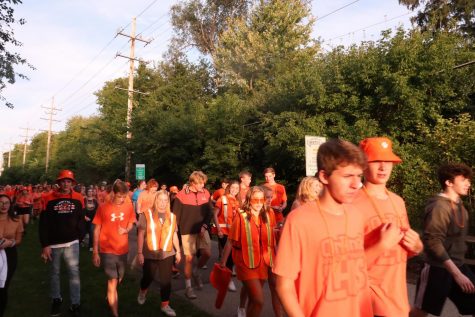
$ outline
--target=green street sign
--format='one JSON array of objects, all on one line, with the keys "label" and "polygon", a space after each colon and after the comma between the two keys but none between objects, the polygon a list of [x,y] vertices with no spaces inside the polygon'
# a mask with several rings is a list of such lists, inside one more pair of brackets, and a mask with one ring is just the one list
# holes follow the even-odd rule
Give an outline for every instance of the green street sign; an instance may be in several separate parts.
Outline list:
[{"label": "green street sign", "polygon": [[135,168],[136,174],[136,180],[145,180],[145,164],[136,164],[136,170]]}]

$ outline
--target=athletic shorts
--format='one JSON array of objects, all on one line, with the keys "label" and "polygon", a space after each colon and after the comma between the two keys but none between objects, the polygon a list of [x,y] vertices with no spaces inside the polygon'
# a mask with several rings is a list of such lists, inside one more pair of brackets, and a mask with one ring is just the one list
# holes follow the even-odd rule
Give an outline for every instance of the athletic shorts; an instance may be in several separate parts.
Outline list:
[{"label": "athletic shorts", "polygon": [[119,255],[112,254],[108,253],[100,253],[101,262],[105,273],[108,279],[122,279],[124,275],[127,262],[127,254]]},{"label": "athletic shorts", "polygon": [[181,235],[182,241],[182,246],[184,254],[185,255],[195,255],[198,249],[206,249],[210,251],[211,253],[211,244],[210,237],[208,231],[205,231],[203,238],[200,234],[195,234]]},{"label": "athletic shorts", "polygon": [[32,207],[18,207],[18,206],[14,209],[16,210],[16,214],[19,215],[30,215],[32,211]]},{"label": "athletic shorts", "polygon": [[[470,315],[475,314],[475,294],[464,293],[452,276],[446,269],[425,264],[421,272],[417,285],[416,294],[414,304],[415,307],[420,309],[433,315],[440,316],[447,298],[451,300],[457,308],[461,315]],[[475,276],[467,265],[463,265],[458,269],[465,275],[475,284]]]}]

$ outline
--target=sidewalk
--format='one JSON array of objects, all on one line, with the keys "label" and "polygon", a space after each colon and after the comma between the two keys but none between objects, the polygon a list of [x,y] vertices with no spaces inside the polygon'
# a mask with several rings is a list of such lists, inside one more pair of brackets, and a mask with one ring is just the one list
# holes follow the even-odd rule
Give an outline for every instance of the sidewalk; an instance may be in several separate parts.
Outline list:
[{"label": "sidewalk", "polygon": [[[216,295],[216,291],[209,283],[209,275],[212,268],[218,257],[218,247],[216,241],[212,241],[212,254],[211,258],[208,262],[208,269],[202,270],[202,277],[205,287],[201,290],[194,290],[198,298],[194,300],[189,301],[202,310],[208,312],[210,315],[218,317],[232,317],[237,315],[237,308],[239,304],[239,292],[241,283],[234,276],[233,278],[238,290],[237,292],[228,292],[221,310],[217,310],[214,306]],[[274,315],[272,309],[270,292],[267,282],[264,287],[264,294],[265,302],[263,311],[261,316],[266,317]],[[184,294],[185,283],[182,275],[177,279],[172,280],[172,290],[175,295],[186,298]],[[132,230],[129,234],[129,264],[136,255],[136,231]],[[457,313],[455,306],[448,299],[441,317],[457,317],[462,316]],[[415,288],[414,284],[408,284],[409,299],[411,304],[414,298]],[[179,265],[181,272],[183,267],[183,262]],[[155,282],[152,287],[159,287]],[[136,268],[136,272],[140,272],[140,268]]]}]

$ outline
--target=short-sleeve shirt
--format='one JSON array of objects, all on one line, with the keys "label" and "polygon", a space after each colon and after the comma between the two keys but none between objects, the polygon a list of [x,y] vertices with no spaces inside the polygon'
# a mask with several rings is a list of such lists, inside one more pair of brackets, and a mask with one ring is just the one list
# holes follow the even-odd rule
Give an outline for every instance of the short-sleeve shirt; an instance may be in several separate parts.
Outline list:
[{"label": "short-sleeve shirt", "polygon": [[263,185],[273,190],[273,198],[271,202],[271,206],[274,207],[278,207],[282,205],[282,203],[287,201],[287,197],[285,187],[280,184],[276,183],[272,185],[265,184]]},{"label": "short-sleeve shirt", "polygon": [[145,190],[141,192],[138,197],[137,202],[138,206],[140,203],[140,208],[139,212],[144,212],[148,210],[148,209],[152,207],[155,197],[156,193],[151,193],[147,190]]},{"label": "short-sleeve shirt", "polygon": [[[407,291],[406,276],[406,268],[408,253],[400,243],[379,256],[374,264],[368,266],[368,273],[372,297],[374,314],[380,316],[408,316],[410,308]],[[410,228],[404,202],[402,198],[389,191],[389,199],[379,199],[372,197],[374,203],[379,210],[375,210],[372,201],[362,189],[352,204],[365,219],[365,249],[378,242],[380,234],[380,229],[383,224],[382,216],[385,222],[390,222],[395,224],[400,228],[404,230]]]},{"label": "short-sleeve shirt", "polygon": [[[228,215],[227,219],[224,219],[229,226],[228,228],[222,227],[221,229],[223,233],[223,234],[227,235],[229,233],[229,229],[227,229],[231,227],[234,217],[236,216],[239,210],[239,203],[236,198],[230,195],[226,195],[227,201],[227,215]],[[215,208],[219,210],[218,215],[218,219],[220,218],[224,218],[224,208],[223,199],[221,196],[217,201],[215,205]]]},{"label": "short-sleeve shirt", "polygon": [[[171,251],[167,251],[161,250],[155,251],[149,250],[147,243],[147,222],[146,218],[144,214],[140,214],[137,227],[141,230],[144,230],[144,242],[142,251],[145,259],[160,260],[167,258],[176,254],[176,253],[173,247]],[[159,213],[158,215],[163,221],[165,218],[165,214],[163,214]]]},{"label": "short-sleeve shirt", "polygon": [[117,255],[122,255],[128,253],[128,234],[119,234],[119,226],[126,229],[128,225],[135,222],[135,214],[131,203],[124,203],[120,205],[112,203],[106,203],[99,206],[92,224],[101,225],[101,228],[99,238],[99,249],[101,253],[109,253]]},{"label": "short-sleeve shirt", "polygon": [[320,212],[315,202],[309,202],[290,212],[286,220],[280,241],[273,273],[294,281],[298,302],[305,316],[312,317],[330,317],[341,316],[364,317],[373,317],[364,249],[363,234],[364,227],[363,218],[350,206],[345,206],[346,210],[345,215],[335,215],[324,212]]},{"label": "short-sleeve shirt", "polygon": [[223,188],[221,188],[215,191],[214,192],[212,196],[212,199],[215,201],[217,201],[220,197],[224,195],[225,191]]}]

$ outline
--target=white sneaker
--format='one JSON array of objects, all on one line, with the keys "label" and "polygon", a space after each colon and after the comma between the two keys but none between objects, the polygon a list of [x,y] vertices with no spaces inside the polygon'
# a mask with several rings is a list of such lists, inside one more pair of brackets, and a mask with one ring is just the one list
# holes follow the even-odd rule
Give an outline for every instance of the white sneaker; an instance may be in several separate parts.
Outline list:
[{"label": "white sneaker", "polygon": [[237,290],[235,285],[232,279],[231,279],[228,286],[228,290],[232,292],[236,292],[236,290]]},{"label": "white sneaker", "polygon": [[201,268],[204,270],[208,269],[208,266],[206,264]]},{"label": "white sneaker", "polygon": [[196,299],[197,297],[195,293],[194,292],[192,287],[187,287],[185,291],[185,296],[189,299]]},{"label": "white sneaker", "polygon": [[146,299],[146,293],[143,293],[143,292],[139,290],[138,296],[137,298],[137,302],[141,305],[143,305],[145,303]]},{"label": "white sneaker", "polygon": [[237,317],[246,317],[246,312],[245,308],[238,307],[237,313]]},{"label": "white sneaker", "polygon": [[167,316],[176,316],[176,313],[169,305],[165,305],[167,306],[161,307],[161,311]]}]

